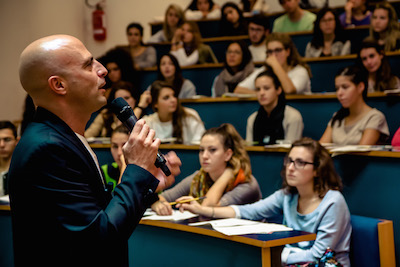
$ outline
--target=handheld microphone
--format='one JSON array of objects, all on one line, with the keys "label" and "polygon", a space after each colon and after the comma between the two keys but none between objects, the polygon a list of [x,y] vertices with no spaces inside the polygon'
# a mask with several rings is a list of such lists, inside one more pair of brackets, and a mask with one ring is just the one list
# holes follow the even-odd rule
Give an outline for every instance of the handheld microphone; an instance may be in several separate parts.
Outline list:
[{"label": "handheld microphone", "polygon": [[[123,98],[120,97],[115,99],[109,104],[109,108],[126,127],[131,132],[134,126],[137,121],[137,119],[133,112],[132,108],[130,106]],[[167,176],[171,175],[171,173],[167,165],[166,164],[166,160],[163,155],[159,152],[158,151],[155,163],[156,168],[161,168],[161,169],[164,173]]]}]

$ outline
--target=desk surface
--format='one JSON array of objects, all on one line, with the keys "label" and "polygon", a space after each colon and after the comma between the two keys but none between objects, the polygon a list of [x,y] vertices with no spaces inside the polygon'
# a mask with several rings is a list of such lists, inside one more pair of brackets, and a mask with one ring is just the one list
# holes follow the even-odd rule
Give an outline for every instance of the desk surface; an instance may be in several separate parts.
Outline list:
[{"label": "desk surface", "polygon": [[204,235],[237,242],[262,248],[281,246],[288,244],[296,243],[304,241],[310,241],[315,240],[317,234],[294,230],[292,231],[275,232],[270,234],[251,234],[235,236],[228,236],[221,233],[212,229],[211,225],[195,226],[190,226],[187,224],[200,221],[198,217],[187,220],[181,221],[165,221],[145,220],[141,220],[139,224],[171,229]]}]

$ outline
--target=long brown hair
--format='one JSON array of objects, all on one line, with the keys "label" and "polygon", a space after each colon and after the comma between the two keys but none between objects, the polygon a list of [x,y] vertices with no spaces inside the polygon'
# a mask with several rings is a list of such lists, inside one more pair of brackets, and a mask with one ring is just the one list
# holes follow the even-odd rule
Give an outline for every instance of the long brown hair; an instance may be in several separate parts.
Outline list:
[{"label": "long brown hair", "polygon": [[203,43],[202,41],[202,37],[198,26],[196,22],[192,21],[187,21],[183,23],[182,26],[186,24],[189,25],[191,31],[193,35],[193,39],[191,43],[189,44],[192,48],[193,51],[199,48],[199,46]]},{"label": "long brown hair", "polygon": [[[314,169],[316,172],[316,177],[314,177],[314,192],[318,192],[320,198],[324,197],[328,190],[337,190],[341,191],[343,186],[340,176],[336,172],[333,161],[329,153],[319,142],[307,137],[305,137],[299,140],[298,140],[293,143],[291,148],[287,155],[288,156],[291,150],[295,147],[305,147],[313,154]],[[286,177],[286,167],[284,166],[281,173],[283,182],[281,187],[286,191],[292,194],[296,194],[298,192],[296,187],[291,186],[287,184]]]},{"label": "long brown hair", "polygon": [[299,54],[297,49],[291,38],[288,34],[284,33],[275,33],[277,32],[267,35],[266,40],[266,42],[267,46],[269,42],[276,41],[281,42],[284,47],[286,50],[289,49],[290,53],[287,59],[287,63],[289,67],[294,67],[298,65],[305,67],[308,73],[309,77],[312,77],[311,70],[309,66],[304,62],[302,58]]},{"label": "long brown hair", "polygon": [[177,143],[183,143],[183,120],[188,116],[192,116],[192,115],[186,112],[184,107],[181,106],[179,99],[175,93],[175,91],[173,85],[165,81],[156,81],[151,85],[151,89],[150,91],[152,99],[152,105],[153,109],[157,112],[157,108],[154,106],[157,104],[158,100],[161,90],[165,88],[169,88],[174,91],[174,94],[177,99],[177,107],[172,117],[173,131],[172,136],[177,138],[178,139],[174,142]]}]

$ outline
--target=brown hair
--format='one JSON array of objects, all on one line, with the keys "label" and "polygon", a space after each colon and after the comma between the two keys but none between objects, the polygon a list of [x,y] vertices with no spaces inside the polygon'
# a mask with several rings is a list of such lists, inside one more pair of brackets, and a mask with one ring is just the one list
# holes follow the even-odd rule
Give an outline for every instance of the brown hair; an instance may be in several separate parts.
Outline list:
[{"label": "brown hair", "polygon": [[[314,177],[314,191],[318,193],[321,198],[326,194],[329,189],[342,191],[342,182],[340,177],[337,173],[335,169],[333,161],[329,153],[319,142],[307,137],[304,137],[299,140],[295,141],[292,146],[287,155],[288,156],[291,150],[295,147],[304,147],[308,149],[313,155],[314,169],[316,172],[316,177]],[[297,188],[289,185],[286,180],[286,167],[284,166],[281,173],[283,182],[282,187],[286,191],[292,194],[297,194]]]},{"label": "brown hair", "polygon": [[289,49],[290,53],[287,59],[287,63],[290,67],[294,67],[298,65],[300,65],[306,68],[308,73],[309,77],[312,77],[311,70],[309,66],[304,62],[302,58],[299,54],[296,47],[291,38],[288,34],[284,33],[275,33],[277,32],[267,35],[266,40],[266,42],[267,46],[269,42],[276,41],[281,42],[284,47],[286,50]]},{"label": "brown hair", "polygon": [[153,109],[157,112],[157,108],[155,108],[155,104],[157,104],[158,100],[161,90],[165,88],[169,88],[174,91],[174,94],[177,99],[177,107],[172,117],[173,131],[172,136],[177,138],[176,142],[174,143],[182,143],[184,142],[183,137],[183,121],[187,116],[191,116],[193,115],[187,113],[184,108],[184,107],[181,106],[179,99],[175,94],[175,92],[174,88],[172,84],[165,81],[160,81],[156,80],[158,81],[153,82],[151,86],[151,90],[150,91],[152,99],[152,105]]},{"label": "brown hair", "polygon": [[198,26],[196,22],[192,21],[187,21],[182,24],[182,27],[185,23],[186,24],[190,26],[190,31],[191,31],[193,35],[193,39],[191,44],[189,45],[192,46],[193,51],[199,48],[199,46],[203,43],[202,41],[202,37]]},{"label": "brown hair", "polygon": [[234,178],[238,173],[240,168],[242,169],[246,178],[246,181],[250,181],[251,175],[251,165],[249,157],[247,152],[245,149],[244,141],[233,125],[228,123],[224,123],[218,127],[210,128],[204,133],[202,137],[209,135],[219,135],[221,138],[221,142],[223,145],[225,150],[230,149],[234,152],[230,160],[228,161],[227,166],[233,168]]}]

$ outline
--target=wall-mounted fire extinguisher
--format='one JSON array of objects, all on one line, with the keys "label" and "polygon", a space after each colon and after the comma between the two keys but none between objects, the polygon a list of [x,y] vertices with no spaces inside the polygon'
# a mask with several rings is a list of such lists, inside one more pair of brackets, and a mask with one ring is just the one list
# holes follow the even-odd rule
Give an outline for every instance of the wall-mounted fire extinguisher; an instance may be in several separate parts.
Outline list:
[{"label": "wall-mounted fire extinguisher", "polygon": [[100,4],[96,4],[96,8],[94,12],[93,10],[92,16],[93,34],[94,39],[98,41],[104,41],[106,38],[106,32],[105,18],[105,14]]}]

